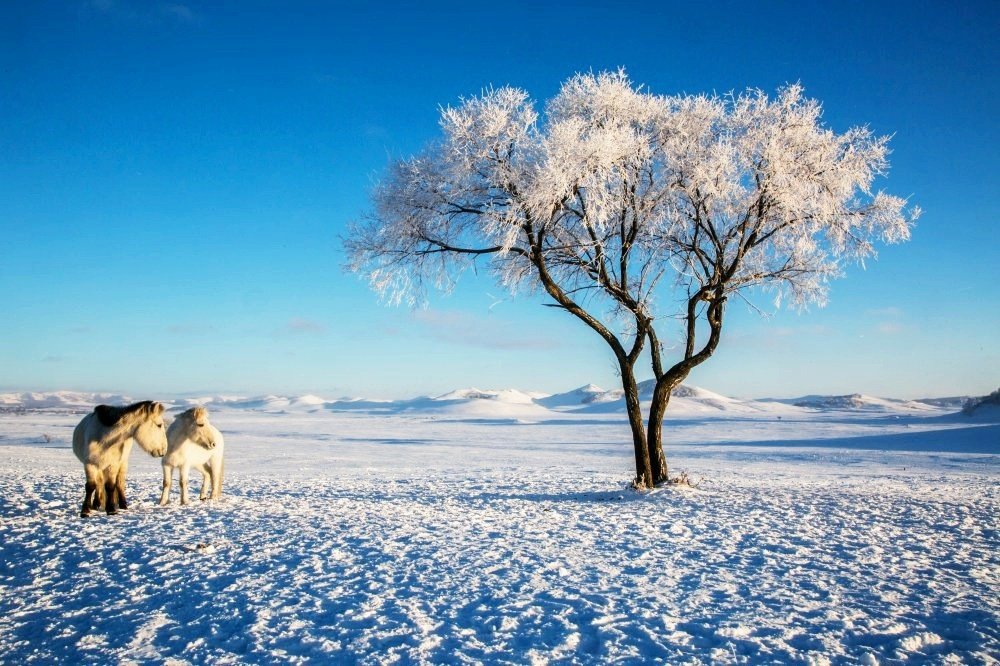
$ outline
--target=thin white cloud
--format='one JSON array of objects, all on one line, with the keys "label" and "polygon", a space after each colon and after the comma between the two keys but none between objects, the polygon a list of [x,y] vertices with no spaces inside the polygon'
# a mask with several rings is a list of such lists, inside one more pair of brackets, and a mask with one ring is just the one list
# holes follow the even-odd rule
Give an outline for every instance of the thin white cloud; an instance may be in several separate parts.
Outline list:
[{"label": "thin white cloud", "polygon": [[196,323],[185,323],[181,324],[172,324],[167,326],[167,332],[172,335],[179,336],[188,336],[207,335],[215,332],[215,326],[210,324]]},{"label": "thin white cloud", "polygon": [[812,335],[829,335],[832,331],[828,326],[817,324],[813,325],[793,326],[777,326],[768,328],[763,334],[766,337],[774,337],[787,338]]},{"label": "thin white cloud", "polygon": [[905,313],[901,308],[893,306],[882,307],[884,308],[870,309],[866,311],[868,315],[877,320],[873,327],[875,333],[885,336],[893,336],[902,334],[909,331],[913,328],[905,323]]},{"label": "thin white cloud", "polygon": [[327,332],[327,327],[319,322],[300,317],[294,317],[287,323],[282,332],[288,334],[303,335],[301,334],[322,335]]},{"label": "thin white cloud", "polygon": [[185,4],[177,2],[163,2],[153,3],[134,0],[87,0],[83,5],[86,9],[111,18],[146,24],[167,23],[199,25],[204,22],[203,16]]},{"label": "thin white cloud", "polygon": [[199,16],[189,7],[185,5],[177,3],[167,3],[160,6],[159,10],[162,15],[173,19],[179,22],[194,23],[200,22]]},{"label": "thin white cloud", "polygon": [[875,317],[895,319],[902,317],[904,313],[901,308],[894,306],[887,306],[887,307],[871,309],[866,310],[866,313],[870,316]]},{"label": "thin white cloud", "polygon": [[902,333],[906,330],[905,326],[898,322],[889,321],[887,322],[882,322],[876,325],[875,330],[882,335],[896,335]]},{"label": "thin white cloud", "polygon": [[[509,322],[491,317],[483,317],[461,311],[425,309],[413,312],[411,316],[421,335],[444,343],[503,350],[544,350],[559,347],[558,342],[544,335],[534,335],[514,330]],[[387,331],[391,334],[405,334],[398,331]]]},{"label": "thin white cloud", "polygon": [[748,332],[734,328],[728,335],[729,345],[750,349],[767,350],[779,349],[802,342],[808,343],[818,337],[825,337],[834,335],[835,331],[827,325],[817,324],[808,324],[796,326],[766,326],[761,329]]}]

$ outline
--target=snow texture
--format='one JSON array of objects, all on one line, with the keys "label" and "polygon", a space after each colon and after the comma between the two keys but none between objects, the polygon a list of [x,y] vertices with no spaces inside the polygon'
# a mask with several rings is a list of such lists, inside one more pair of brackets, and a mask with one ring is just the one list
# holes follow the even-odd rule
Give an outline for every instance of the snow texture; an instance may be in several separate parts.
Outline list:
[{"label": "snow texture", "polygon": [[[697,489],[666,489],[639,494],[626,487],[633,465],[627,425],[611,394],[592,386],[554,396],[511,391],[460,390],[440,397],[393,402],[292,397],[199,397],[228,441],[223,500],[159,507],[160,462],[136,451],[132,457],[129,510],[113,517],[78,518],[84,475],[70,449],[71,430],[99,395],[71,394],[0,394],[0,663],[155,663],[564,664],[727,663],[996,664],[1000,648],[1000,539],[997,532],[1000,422],[968,417],[932,405],[885,401],[875,410],[833,400],[836,408],[735,400],[696,388],[677,392],[668,413],[666,450],[673,468],[703,479]],[[176,412],[194,400],[175,401]]]}]

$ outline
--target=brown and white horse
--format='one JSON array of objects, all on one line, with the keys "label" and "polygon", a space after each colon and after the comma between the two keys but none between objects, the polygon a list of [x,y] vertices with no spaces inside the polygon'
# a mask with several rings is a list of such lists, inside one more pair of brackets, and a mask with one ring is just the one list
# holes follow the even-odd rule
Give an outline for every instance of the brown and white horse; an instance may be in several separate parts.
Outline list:
[{"label": "brown and white horse", "polygon": [[92,509],[100,509],[102,502],[108,515],[116,513],[118,508],[127,509],[125,486],[129,458],[133,442],[155,457],[163,456],[167,448],[167,439],[163,416],[164,407],[160,402],[144,401],[122,407],[99,405],[76,426],[73,435],[73,450],[78,459],[83,463],[86,477],[85,496],[81,512],[82,517],[88,516]]}]

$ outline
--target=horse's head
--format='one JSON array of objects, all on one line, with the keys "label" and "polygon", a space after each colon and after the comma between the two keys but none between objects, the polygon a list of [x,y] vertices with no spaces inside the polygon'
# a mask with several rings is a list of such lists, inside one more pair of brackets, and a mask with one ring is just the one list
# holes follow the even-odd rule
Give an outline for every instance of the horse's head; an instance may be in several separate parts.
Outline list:
[{"label": "horse's head", "polygon": [[216,429],[209,423],[207,409],[199,406],[188,410],[178,416],[185,438],[207,449],[214,449],[216,445]]},{"label": "horse's head", "polygon": [[158,402],[150,402],[142,407],[138,424],[134,432],[133,437],[140,447],[154,457],[162,457],[167,451],[167,436],[163,417],[165,409],[163,404]]}]

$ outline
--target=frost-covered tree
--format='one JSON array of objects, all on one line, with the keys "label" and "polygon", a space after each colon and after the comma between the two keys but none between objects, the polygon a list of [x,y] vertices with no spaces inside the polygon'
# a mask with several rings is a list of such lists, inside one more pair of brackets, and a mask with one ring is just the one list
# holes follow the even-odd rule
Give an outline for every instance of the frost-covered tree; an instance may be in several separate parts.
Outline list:
[{"label": "frost-covered tree", "polygon": [[[634,445],[637,487],[646,487],[669,480],[662,448],[662,421],[673,389],[717,350],[728,299],[768,290],[797,306],[826,302],[828,280],[841,274],[844,259],[861,260],[874,254],[874,241],[906,241],[918,210],[905,211],[905,200],[872,190],[873,179],[886,173],[887,138],[856,127],[840,135],[822,125],[820,104],[804,97],[798,84],[781,89],[773,100],[759,90],[725,97],[700,95],[658,96],[632,84],[623,71],[573,76],[539,115],[526,92],[504,86],[441,111],[442,138],[419,155],[395,163],[373,194],[373,210],[347,233],[348,268],[365,276],[375,290],[394,303],[423,301],[428,286],[448,291],[465,269],[485,261],[497,280],[511,290],[542,290],[552,304],[577,318],[609,344],[619,368]],[[656,384],[645,416],[638,391],[637,366],[641,359],[649,363]],[[661,342],[663,323],[681,322],[674,357]]]}]

